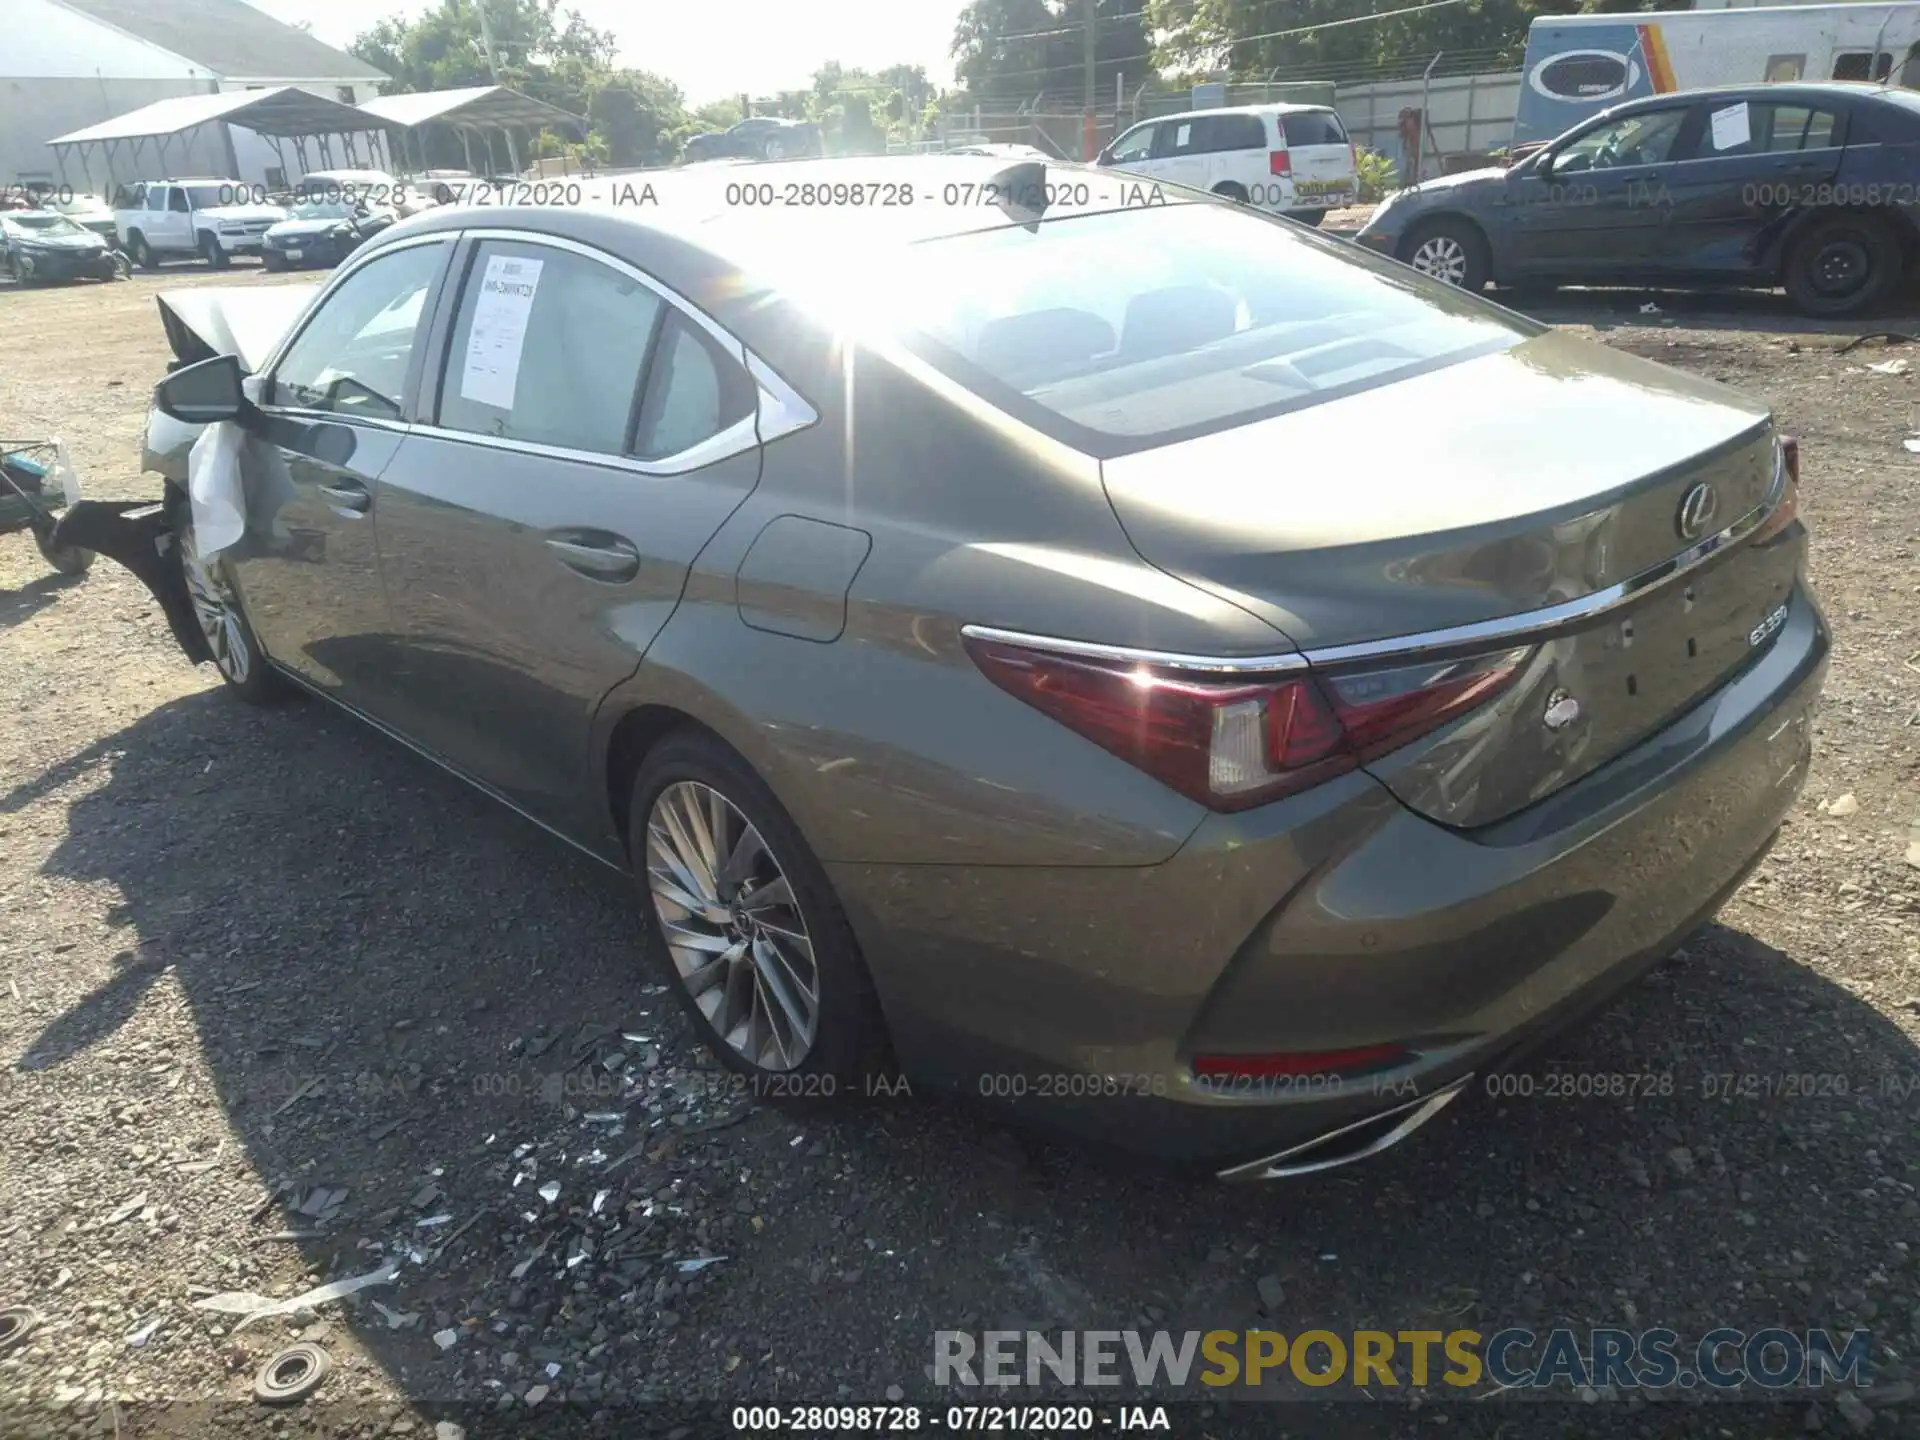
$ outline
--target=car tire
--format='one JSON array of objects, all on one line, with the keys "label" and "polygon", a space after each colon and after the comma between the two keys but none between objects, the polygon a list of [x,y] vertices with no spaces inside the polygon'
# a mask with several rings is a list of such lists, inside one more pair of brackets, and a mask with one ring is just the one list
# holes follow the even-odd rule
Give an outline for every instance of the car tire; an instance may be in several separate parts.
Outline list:
[{"label": "car tire", "polygon": [[282,256],[272,251],[265,251],[262,256],[262,264],[265,271],[277,273],[286,269],[286,263]]},{"label": "car tire", "polygon": [[1442,217],[1413,226],[1398,249],[1398,259],[1435,279],[1476,293],[1484,289],[1490,277],[1490,260],[1485,236],[1470,222],[1450,217]]},{"label": "car tire", "polygon": [[772,162],[786,159],[786,148],[780,136],[769,136],[762,142],[762,156],[764,160]]},{"label": "car tire", "polygon": [[223,269],[229,266],[231,258],[220,245],[216,236],[211,232],[201,232],[199,250],[211,269]]},{"label": "car tire", "polygon": [[1244,205],[1250,203],[1250,196],[1248,191],[1238,183],[1229,181],[1216,185],[1210,193],[1235,203]]},{"label": "car tire", "polygon": [[181,565],[192,607],[212,655],[213,664],[227,690],[249,705],[269,705],[285,699],[291,688],[266,659],[220,557],[202,561],[196,546],[190,502],[182,495],[170,491],[168,504],[172,530],[179,547]]},{"label": "car tire", "polygon": [[160,261],[158,256],[142,233],[134,230],[129,237],[128,246],[130,257],[142,270],[153,271],[160,268]]},{"label": "car tire", "polygon": [[[755,1082],[755,1094],[774,1102],[808,1103],[850,1093],[889,1064],[885,1026],[857,942],[824,870],[777,798],[745,761],[711,734],[690,727],[670,733],[646,754],[632,784],[628,845],[656,958],[665,979],[707,1045],[726,1068]],[[717,867],[703,848],[716,828],[728,832],[711,848],[724,856]],[[727,874],[729,861],[744,873]]]},{"label": "car tire", "polygon": [[43,558],[60,574],[75,577],[85,574],[93,564],[96,552],[77,546],[56,544],[53,539],[51,526],[45,529],[35,526],[33,533],[36,547]]},{"label": "car tire", "polygon": [[1869,213],[1840,212],[1816,221],[1793,243],[1786,265],[1785,289],[1797,309],[1810,316],[1839,317],[1871,310],[1887,299],[1902,277],[1903,257],[1899,239],[1883,218]]},{"label": "car tire", "polygon": [[1318,228],[1326,218],[1327,210],[1323,208],[1317,209],[1297,209],[1286,212],[1288,218],[1311,228]]}]

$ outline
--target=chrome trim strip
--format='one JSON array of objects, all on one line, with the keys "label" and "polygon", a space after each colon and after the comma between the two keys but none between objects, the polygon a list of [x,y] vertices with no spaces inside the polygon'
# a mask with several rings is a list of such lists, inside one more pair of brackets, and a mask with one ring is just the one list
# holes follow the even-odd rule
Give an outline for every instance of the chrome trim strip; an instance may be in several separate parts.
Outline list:
[{"label": "chrome trim strip", "polygon": [[1062,639],[971,624],[962,625],[962,636],[1094,658],[1221,674],[1273,673],[1374,662],[1409,655],[1499,648],[1548,637],[1551,632],[1588,622],[1687,573],[1755,532],[1771,515],[1784,497],[1786,476],[1783,453],[1776,437],[1774,475],[1767,498],[1721,531],[1616,584],[1563,603],[1451,628],[1307,650],[1295,654],[1236,657],[1181,655],[1085,641]]},{"label": "chrome trim strip", "polygon": [[961,633],[968,638],[1099,659],[1153,665],[1166,668],[1228,674],[1269,673],[1296,671],[1306,668],[1306,659],[1298,653],[1240,657],[1189,655],[1042,636],[972,624],[963,625]]},{"label": "chrome trim strip", "polygon": [[755,417],[748,414],[725,429],[682,452],[659,461],[487,435],[424,423],[413,425],[409,434],[508,452],[594,465],[654,477],[668,477],[684,474],[752,450],[759,442],[755,433]]},{"label": "chrome trim strip", "polygon": [[1776,480],[1766,500],[1716,534],[1619,583],[1560,604],[1447,629],[1305,651],[1306,658],[1314,667],[1328,667],[1458,649],[1474,649],[1545,637],[1552,631],[1592,620],[1691,571],[1757,530],[1778,506],[1783,492],[1776,466]]},{"label": "chrome trim strip", "polygon": [[[1374,1156],[1399,1143],[1433,1118],[1461,1094],[1473,1078],[1470,1072],[1426,1097],[1351,1122],[1268,1157],[1220,1171],[1216,1178],[1237,1181],[1291,1178],[1335,1168]],[[1311,1154],[1352,1132],[1397,1115],[1404,1116],[1398,1124],[1358,1148],[1315,1160]],[[1303,1157],[1289,1162],[1289,1157]]]}]

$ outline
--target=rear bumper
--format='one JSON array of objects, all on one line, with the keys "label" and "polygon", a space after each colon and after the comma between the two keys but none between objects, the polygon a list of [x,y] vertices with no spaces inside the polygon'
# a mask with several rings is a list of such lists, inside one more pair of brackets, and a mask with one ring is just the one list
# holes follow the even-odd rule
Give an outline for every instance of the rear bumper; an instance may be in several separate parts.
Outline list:
[{"label": "rear bumper", "polygon": [[[1769,846],[1806,776],[1810,711],[1825,674],[1828,634],[1811,596],[1800,590],[1779,635],[1751,666],[1664,729],[1550,799],[1551,826],[1533,809],[1472,833],[1448,830],[1407,810],[1370,777],[1354,774],[1277,805],[1208,819],[1175,857],[1158,866],[1055,868],[840,865],[829,868],[861,940],[909,1078],[1007,1104],[1034,1120],[1175,1160],[1233,1168],[1423,1100],[1471,1075],[1482,1075],[1606,1002],[1720,906]],[[1407,1047],[1411,1060],[1361,1079],[1321,1076],[1207,1086],[1193,1077],[1191,1057],[1334,1051],[1383,1043]]]}]

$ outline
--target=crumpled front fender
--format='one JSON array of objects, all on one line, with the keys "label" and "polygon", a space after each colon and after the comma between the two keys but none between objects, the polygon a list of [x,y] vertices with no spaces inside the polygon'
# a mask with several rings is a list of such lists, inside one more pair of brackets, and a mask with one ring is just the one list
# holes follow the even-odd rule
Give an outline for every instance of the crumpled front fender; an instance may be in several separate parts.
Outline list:
[{"label": "crumpled front fender", "polygon": [[194,612],[171,519],[173,505],[165,501],[103,501],[82,499],[66,510],[54,529],[54,544],[80,546],[117,561],[143,583],[159,604],[179,645],[196,664],[214,658]]}]

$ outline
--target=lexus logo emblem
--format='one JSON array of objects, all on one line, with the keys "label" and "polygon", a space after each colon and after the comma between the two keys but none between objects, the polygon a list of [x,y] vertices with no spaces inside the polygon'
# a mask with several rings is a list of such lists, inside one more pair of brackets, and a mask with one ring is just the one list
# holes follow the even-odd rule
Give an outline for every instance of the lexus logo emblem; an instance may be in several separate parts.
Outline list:
[{"label": "lexus logo emblem", "polygon": [[1703,482],[1694,485],[1682,496],[1677,515],[1677,527],[1681,538],[1695,541],[1705,534],[1717,516],[1719,504],[1717,492],[1711,484]]}]

